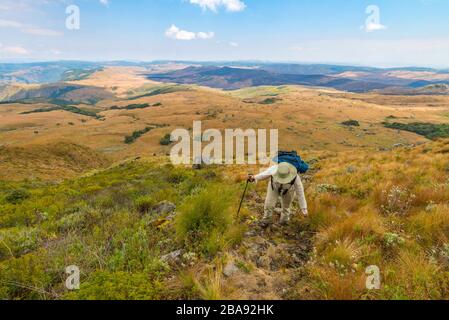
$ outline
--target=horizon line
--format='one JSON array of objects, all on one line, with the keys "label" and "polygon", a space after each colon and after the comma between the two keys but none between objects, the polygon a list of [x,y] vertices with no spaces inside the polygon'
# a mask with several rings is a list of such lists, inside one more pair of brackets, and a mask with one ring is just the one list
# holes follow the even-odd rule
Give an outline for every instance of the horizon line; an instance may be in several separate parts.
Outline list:
[{"label": "horizon line", "polygon": [[197,64],[206,63],[244,63],[283,64],[308,65],[340,66],[366,68],[385,69],[423,69],[444,70],[449,69],[449,66],[439,66],[407,65],[399,66],[401,65],[389,66],[361,64],[346,62],[303,62],[292,60],[273,60],[257,59],[227,60],[220,59],[214,60],[177,59],[153,59],[149,60],[131,59],[105,59],[107,60],[84,59],[8,59],[4,60],[0,59],[0,64],[23,64],[46,63],[71,62],[100,63],[115,63],[119,62],[134,63],[180,63],[199,63]]}]

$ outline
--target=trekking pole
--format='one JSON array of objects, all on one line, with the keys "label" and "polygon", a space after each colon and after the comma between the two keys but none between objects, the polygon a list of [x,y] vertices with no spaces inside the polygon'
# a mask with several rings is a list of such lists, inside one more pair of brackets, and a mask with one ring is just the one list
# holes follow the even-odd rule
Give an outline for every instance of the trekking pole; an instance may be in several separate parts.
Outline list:
[{"label": "trekking pole", "polygon": [[244,199],[248,188],[249,182],[249,178],[246,182],[246,185],[241,199],[237,215],[237,219],[239,219],[240,213]]}]

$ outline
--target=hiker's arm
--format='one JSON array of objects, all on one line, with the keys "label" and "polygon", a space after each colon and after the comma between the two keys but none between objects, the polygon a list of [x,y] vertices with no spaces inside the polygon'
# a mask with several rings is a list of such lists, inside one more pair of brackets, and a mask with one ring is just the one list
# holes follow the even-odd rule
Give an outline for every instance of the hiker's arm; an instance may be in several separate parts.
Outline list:
[{"label": "hiker's arm", "polygon": [[256,182],[266,180],[273,176],[276,172],[277,168],[277,166],[274,166],[257,175],[254,178]]},{"label": "hiker's arm", "polygon": [[298,197],[300,207],[302,211],[307,213],[307,208],[308,208],[304,190],[303,184],[299,175],[295,182],[295,185],[296,193]]}]

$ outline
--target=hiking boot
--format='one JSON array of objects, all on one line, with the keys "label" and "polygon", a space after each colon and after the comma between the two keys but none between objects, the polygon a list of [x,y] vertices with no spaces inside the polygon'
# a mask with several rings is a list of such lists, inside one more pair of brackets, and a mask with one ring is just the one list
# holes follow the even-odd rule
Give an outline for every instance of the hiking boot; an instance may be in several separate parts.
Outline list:
[{"label": "hiking boot", "polygon": [[272,217],[265,217],[260,221],[259,225],[263,228],[265,229],[267,228],[271,225],[272,225],[273,221],[272,223]]},{"label": "hiking boot", "polygon": [[282,214],[280,220],[280,225],[285,226],[287,226],[289,224],[290,220],[290,215],[286,214]]}]

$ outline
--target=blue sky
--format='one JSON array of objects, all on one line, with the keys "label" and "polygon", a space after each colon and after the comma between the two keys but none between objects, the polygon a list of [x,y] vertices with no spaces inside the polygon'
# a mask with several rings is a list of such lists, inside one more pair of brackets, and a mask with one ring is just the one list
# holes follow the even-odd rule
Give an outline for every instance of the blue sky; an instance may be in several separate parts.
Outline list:
[{"label": "blue sky", "polygon": [[[449,0],[207,0],[0,0],[0,60],[55,60],[68,59],[91,60],[260,60],[314,63],[333,63],[380,66],[420,66],[449,67]],[[70,30],[66,28],[66,7],[75,4],[80,10],[80,29]]]}]

